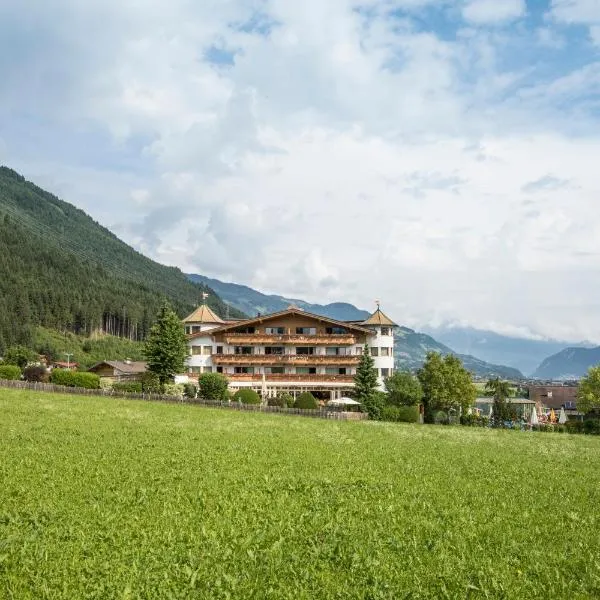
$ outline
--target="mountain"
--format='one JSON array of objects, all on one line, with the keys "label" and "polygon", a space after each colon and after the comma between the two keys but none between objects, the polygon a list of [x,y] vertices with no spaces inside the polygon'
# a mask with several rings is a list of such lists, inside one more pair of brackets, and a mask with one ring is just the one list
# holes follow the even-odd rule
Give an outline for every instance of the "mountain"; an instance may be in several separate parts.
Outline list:
[{"label": "mountain", "polygon": [[250,316],[281,311],[293,304],[308,312],[342,321],[351,320],[364,320],[371,314],[367,311],[358,309],[353,304],[337,302],[325,305],[312,304],[302,300],[289,298],[277,295],[266,295],[247,286],[231,283],[227,283],[196,274],[187,275],[191,281],[210,287],[227,303]]},{"label": "mountain", "polygon": [[243,316],[239,311],[229,309],[213,290],[192,282],[178,269],[161,265],[143,256],[93,220],[84,212],[38,187],[7,167],[0,167],[0,349],[16,343],[34,345],[34,328],[39,326],[86,335],[101,331],[132,339],[143,339],[161,304],[166,298],[180,315],[188,314],[198,303],[203,291],[209,292],[209,305],[222,316],[228,309],[232,316]]},{"label": "mountain", "polygon": [[547,380],[563,380],[578,379],[587,373],[588,369],[593,366],[600,364],[600,347],[592,348],[571,347],[563,350],[545,359],[534,372],[533,376],[538,379]]},{"label": "mountain", "polygon": [[[465,327],[444,326],[435,328],[426,328],[426,332],[444,344],[463,354],[473,354],[488,362],[507,365],[518,369],[524,373],[532,374],[545,358],[559,352],[568,346],[573,346],[572,343],[556,340],[538,340],[507,336],[488,331]],[[581,347],[589,347],[589,344],[583,343],[574,346]]]},{"label": "mountain", "polygon": [[461,359],[465,368],[480,377],[499,377],[503,379],[515,380],[524,379],[523,374],[517,369],[510,367],[488,363],[473,356],[459,353],[426,334],[417,332],[406,327],[399,327],[395,334],[395,362],[397,368],[415,370],[422,365],[428,352],[433,351],[441,353],[442,355],[455,354]]},{"label": "mountain", "polygon": [[[343,321],[348,320],[364,320],[371,314],[348,303],[335,303],[324,305],[312,304],[302,300],[275,295],[266,295],[247,286],[231,283],[227,283],[200,275],[187,275],[192,281],[209,286],[219,294],[224,301],[250,315],[280,311],[293,304],[309,312]],[[430,336],[405,327],[398,327],[395,336],[396,367],[414,370],[422,365],[428,351],[435,351],[444,354],[457,354],[451,348],[437,341]],[[522,379],[524,375],[517,369],[488,363],[467,354],[458,354],[466,368],[480,377],[497,376],[509,379]]]}]

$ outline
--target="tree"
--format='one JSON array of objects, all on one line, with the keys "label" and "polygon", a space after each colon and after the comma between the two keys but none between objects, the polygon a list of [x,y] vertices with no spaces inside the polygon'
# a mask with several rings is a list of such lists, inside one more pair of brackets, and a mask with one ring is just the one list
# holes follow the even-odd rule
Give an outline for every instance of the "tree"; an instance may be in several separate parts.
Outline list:
[{"label": "tree", "polygon": [[515,420],[516,414],[512,406],[507,403],[507,399],[510,395],[511,391],[510,384],[506,381],[502,381],[497,377],[486,382],[485,391],[493,397],[492,418],[492,423],[494,427],[503,427],[505,421]]},{"label": "tree", "polygon": [[385,387],[388,394],[388,403],[394,406],[414,406],[421,403],[423,396],[423,389],[419,380],[414,375],[407,371],[398,371],[385,380]]},{"label": "tree", "polygon": [[24,346],[17,345],[9,348],[6,351],[3,358],[5,364],[11,365],[15,365],[23,369],[31,362],[35,361],[37,357],[35,353]]},{"label": "tree", "polygon": [[587,375],[582,378],[580,382],[577,394],[577,410],[583,413],[600,412],[600,365],[589,368]]},{"label": "tree", "polygon": [[433,422],[437,411],[461,410],[465,411],[474,404],[476,396],[476,389],[472,382],[471,375],[463,366],[459,358],[453,355],[448,355],[442,358],[441,354],[434,352],[428,352],[424,366],[418,371],[417,376],[423,388],[425,412],[425,422]]},{"label": "tree", "polygon": [[183,372],[188,352],[185,333],[179,318],[166,302],[161,308],[156,322],[151,328],[147,339],[145,343],[143,352],[148,364],[147,369],[158,376],[161,387],[171,380],[175,374]]},{"label": "tree", "polygon": [[222,373],[205,373],[199,376],[198,381],[199,397],[206,400],[223,401],[228,400],[228,380]]},{"label": "tree", "polygon": [[374,365],[374,361],[371,355],[368,344],[365,344],[363,352],[359,362],[354,380],[355,388],[355,399],[360,402],[369,415],[370,419],[380,419],[382,407],[376,392],[378,387],[377,374]]}]

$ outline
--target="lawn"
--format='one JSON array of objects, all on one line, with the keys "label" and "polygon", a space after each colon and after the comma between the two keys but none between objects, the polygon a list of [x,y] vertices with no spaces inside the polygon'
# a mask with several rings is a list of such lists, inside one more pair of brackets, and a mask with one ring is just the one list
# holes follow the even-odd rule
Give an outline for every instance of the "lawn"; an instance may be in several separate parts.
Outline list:
[{"label": "lawn", "polygon": [[429,426],[341,422],[100,398],[84,398],[0,389],[0,598],[33,599],[115,598],[341,598],[599,598],[600,592],[600,438]]}]

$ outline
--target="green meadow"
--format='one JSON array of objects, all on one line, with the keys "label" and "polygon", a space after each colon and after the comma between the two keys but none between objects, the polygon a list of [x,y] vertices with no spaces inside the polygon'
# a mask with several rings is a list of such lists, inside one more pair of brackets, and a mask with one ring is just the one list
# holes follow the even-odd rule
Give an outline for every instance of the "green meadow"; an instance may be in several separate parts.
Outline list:
[{"label": "green meadow", "polygon": [[275,598],[304,599],[327,598],[524,598],[600,598],[600,438],[583,436],[365,422],[340,422],[145,402],[57,395],[0,389],[0,599],[153,598]]}]

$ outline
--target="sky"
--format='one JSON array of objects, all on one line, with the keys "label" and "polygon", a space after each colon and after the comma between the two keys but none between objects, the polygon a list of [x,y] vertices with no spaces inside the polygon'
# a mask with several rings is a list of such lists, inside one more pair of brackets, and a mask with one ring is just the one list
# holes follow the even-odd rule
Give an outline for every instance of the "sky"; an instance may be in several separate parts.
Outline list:
[{"label": "sky", "polygon": [[193,272],[315,302],[347,301],[369,309],[377,298],[396,321],[413,327],[460,324],[517,336],[600,341],[600,0],[117,0],[0,0],[0,161],[82,209],[150,258]]}]

